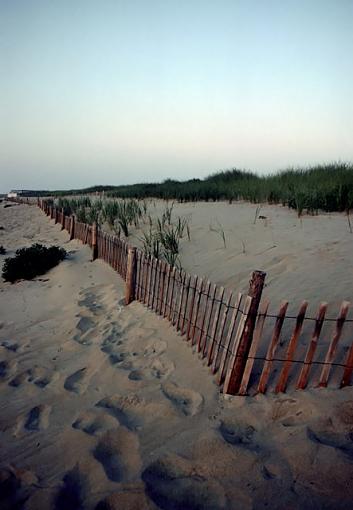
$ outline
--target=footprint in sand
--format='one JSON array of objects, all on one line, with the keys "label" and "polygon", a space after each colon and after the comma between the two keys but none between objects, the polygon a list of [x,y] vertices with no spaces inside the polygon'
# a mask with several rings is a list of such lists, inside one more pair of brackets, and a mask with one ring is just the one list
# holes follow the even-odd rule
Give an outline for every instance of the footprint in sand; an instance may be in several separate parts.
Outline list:
[{"label": "footprint in sand", "polygon": [[198,413],[201,409],[203,403],[203,399],[202,395],[197,392],[187,388],[180,388],[177,384],[170,382],[165,382],[161,387],[163,393],[173,404],[180,412],[187,416],[192,416]]},{"label": "footprint in sand", "polygon": [[47,405],[40,405],[32,408],[29,412],[25,420],[24,424],[24,428],[28,431],[38,431],[43,430],[47,428],[49,423],[49,417],[51,410],[51,406]]},{"label": "footprint in sand", "polygon": [[27,381],[28,377],[28,371],[24,371],[16,375],[9,383],[10,386],[14,387],[18,387],[25,383]]},{"label": "footprint in sand", "polygon": [[90,317],[84,316],[79,315],[80,318],[75,328],[80,332],[78,334],[74,335],[73,340],[83,345],[92,345],[92,341],[96,335],[94,331],[96,324],[94,320]]},{"label": "footprint in sand", "polygon": [[36,385],[41,388],[45,387],[58,377],[58,374],[54,373],[54,372],[41,367],[35,367],[27,371],[28,375],[28,382],[32,382]]},{"label": "footprint in sand", "polygon": [[120,423],[131,430],[136,430],[138,428],[154,421],[170,420],[178,416],[174,407],[168,402],[163,402],[147,401],[136,394],[132,393],[124,396],[118,395],[107,397],[97,402],[96,406],[104,408],[111,412],[113,416],[117,418]]},{"label": "footprint in sand", "polygon": [[258,450],[259,447],[256,441],[256,429],[251,425],[247,423],[238,421],[230,420],[225,420],[221,422],[219,430],[224,440],[228,443],[234,445],[243,447],[249,450]]},{"label": "footprint in sand", "polygon": [[165,360],[163,361],[159,359],[154,359],[150,365],[143,368],[137,368],[131,371],[128,377],[130,380],[137,381],[149,380],[158,379],[162,379],[168,376],[175,368],[174,363],[169,360]]},{"label": "footprint in sand", "polygon": [[308,417],[304,411],[300,407],[300,403],[296,399],[290,398],[280,398],[275,400],[273,404],[272,413],[271,417],[273,421],[277,421],[281,423],[284,427],[290,427],[302,424]]},{"label": "footprint in sand", "polygon": [[79,301],[78,300],[78,305],[85,308],[94,315],[97,316],[102,314],[104,310],[102,304],[98,302],[98,298],[96,294],[89,289],[87,291],[83,291],[79,294],[82,294],[83,298]]},{"label": "footprint in sand", "polygon": [[[109,360],[112,365],[117,365],[125,361],[128,356],[129,356],[129,353],[123,352],[114,352],[109,355]],[[123,368],[126,368],[126,364],[125,363]]]},{"label": "footprint in sand", "polygon": [[18,352],[18,351],[23,349],[23,345],[21,348],[19,345],[19,344],[13,341],[9,340],[5,340],[0,343],[0,345],[9,351],[14,352]]},{"label": "footprint in sand", "polygon": [[307,427],[307,437],[315,443],[334,448],[340,451],[344,454],[348,456],[353,461],[353,433],[344,434],[340,433],[332,432],[325,430],[314,430],[313,428]]},{"label": "footprint in sand", "polygon": [[10,386],[16,387],[20,386],[26,382],[30,382],[41,388],[45,387],[58,377],[58,374],[56,374],[52,371],[41,367],[34,367],[16,375],[9,383]]},{"label": "footprint in sand", "polygon": [[198,473],[197,470],[190,461],[180,456],[174,454],[170,454],[159,459],[148,466],[142,474],[142,478],[146,485],[147,493],[152,500],[160,509],[177,510],[181,509],[196,510],[218,510],[229,508],[223,487],[215,480],[206,478],[203,473]]},{"label": "footprint in sand", "polygon": [[0,508],[5,510],[8,509],[22,509],[24,503],[29,497],[32,492],[33,494],[33,489],[38,483],[38,478],[33,471],[22,469],[17,469],[12,466],[11,466],[0,469]]},{"label": "footprint in sand", "polygon": [[4,381],[13,376],[17,368],[17,361],[12,360],[10,361],[2,360],[4,361],[0,361],[0,381]]},{"label": "footprint in sand", "polygon": [[85,367],[75,372],[71,375],[67,377],[64,383],[64,388],[69,391],[74,392],[78,394],[82,394],[86,389],[89,383],[91,375],[86,367]]},{"label": "footprint in sand", "polygon": [[77,464],[72,470],[66,473],[63,479],[63,484],[55,499],[54,508],[56,510],[80,510],[84,508],[84,501],[89,491],[89,484],[86,476],[79,468]]},{"label": "footprint in sand", "polygon": [[95,510],[156,510],[156,507],[147,497],[142,486],[139,491],[135,484],[132,488],[130,484],[122,484],[119,488],[120,491],[112,494],[103,500],[96,506]]},{"label": "footprint in sand", "polygon": [[73,428],[83,431],[90,435],[99,436],[105,433],[110,430],[116,429],[120,424],[118,420],[112,416],[108,414],[104,414],[93,411],[88,411],[81,414],[75,421],[72,425]]},{"label": "footprint in sand", "polygon": [[103,334],[105,335],[101,346],[101,350],[104,352],[109,354],[109,353],[113,352],[115,348],[123,343],[121,339],[120,340],[121,334],[121,333],[117,326],[112,326]]},{"label": "footprint in sand", "polygon": [[139,477],[142,464],[139,449],[139,443],[138,438],[135,434],[124,427],[120,426],[116,430],[106,432],[101,438],[94,451],[94,456],[102,465],[108,478],[112,481],[117,482],[127,482],[136,481]]}]

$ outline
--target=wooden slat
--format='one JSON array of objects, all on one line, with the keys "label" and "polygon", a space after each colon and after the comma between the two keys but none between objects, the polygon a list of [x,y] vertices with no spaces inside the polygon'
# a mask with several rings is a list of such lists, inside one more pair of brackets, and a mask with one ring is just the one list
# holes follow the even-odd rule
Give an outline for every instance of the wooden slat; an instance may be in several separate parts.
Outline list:
[{"label": "wooden slat", "polygon": [[149,255],[146,260],[146,281],[144,299],[144,303],[147,307],[148,304],[148,301],[150,285],[151,266],[152,262],[152,259]]},{"label": "wooden slat", "polygon": [[162,262],[161,260],[157,260],[157,276],[155,290],[155,294],[154,309],[157,314],[160,302],[160,288],[161,284],[162,266]]},{"label": "wooden slat", "polygon": [[87,224],[85,224],[85,231],[84,244],[87,244],[88,237],[89,225]]},{"label": "wooden slat", "polygon": [[117,239],[118,238],[114,237],[113,242],[113,267],[116,272],[117,270]]},{"label": "wooden slat", "polygon": [[161,273],[161,261],[157,259],[156,270],[156,280],[154,296],[154,304],[153,309],[157,312],[159,304],[160,287]]},{"label": "wooden slat", "polygon": [[139,281],[138,296],[137,300],[141,302],[143,300],[142,298],[143,294],[143,290],[144,270],[144,256],[142,252],[138,250],[139,258]]},{"label": "wooden slat", "polygon": [[186,341],[190,340],[190,335],[192,326],[194,310],[196,293],[197,288],[198,284],[198,277],[194,274],[193,280],[191,297],[189,309],[188,320],[188,324],[186,334]]},{"label": "wooden slat", "polygon": [[150,265],[149,285],[149,289],[147,305],[150,308],[152,302],[153,290],[154,279],[155,263],[155,259],[152,257],[151,256]]},{"label": "wooden slat", "polygon": [[120,247],[120,242],[118,238],[116,241],[116,270],[120,275],[119,266],[119,255],[121,250]]},{"label": "wooden slat", "polygon": [[170,295],[168,301],[168,308],[169,306],[168,315],[168,319],[171,323],[172,322],[173,316],[173,302],[175,289],[175,285],[177,269],[174,267],[172,268],[171,279],[171,288]]},{"label": "wooden slat", "polygon": [[240,305],[242,301],[242,294],[238,293],[236,300],[234,304],[234,307],[230,323],[228,330],[226,339],[223,347],[221,359],[219,369],[219,373],[217,378],[217,382],[219,385],[222,384],[225,376],[229,358],[230,356],[230,348],[237,319],[239,312]]},{"label": "wooden slat", "polygon": [[288,301],[284,301],[281,305],[277,316],[275,325],[273,333],[270,344],[267,351],[266,357],[260,379],[258,387],[258,393],[265,393],[267,387],[267,383],[270,375],[273,359],[280,339],[280,335],[288,305]]},{"label": "wooden slat", "polygon": [[275,393],[285,392],[288,378],[294,355],[296,348],[301,332],[307,308],[308,304],[308,301],[303,301],[300,308],[299,312],[297,316],[296,323],[291,337],[289,343],[286,355],[286,359],[284,363],[275,389]]},{"label": "wooden slat", "polygon": [[340,310],[339,314],[337,318],[335,327],[335,331],[327,352],[323,368],[321,374],[319,382],[319,387],[326,387],[328,382],[329,375],[331,368],[336,352],[338,343],[341,336],[344,324],[348,312],[349,304],[351,304],[347,301],[343,301]]},{"label": "wooden slat", "polygon": [[148,301],[149,290],[150,280],[151,260],[151,258],[149,255],[146,260],[146,281],[144,297],[144,303],[147,307]]},{"label": "wooden slat", "polygon": [[297,389],[305,389],[308,382],[309,374],[314,356],[318,343],[319,338],[322,328],[327,308],[327,304],[328,303],[324,302],[320,304],[318,312],[316,317],[314,329],[307,352],[305,357],[304,364],[301,370],[298,380],[297,385]]},{"label": "wooden slat", "polygon": [[152,309],[155,310],[158,303],[159,282],[160,276],[160,260],[156,259],[155,266],[155,275],[153,288],[152,305]]},{"label": "wooden slat", "polygon": [[103,259],[105,262],[106,258],[106,233],[104,233],[103,236]]},{"label": "wooden slat", "polygon": [[[136,260],[136,264],[135,283],[135,300],[139,300],[140,284],[140,275],[141,271],[140,270],[140,254],[139,250],[136,250],[135,254]],[[113,245],[115,248],[115,243]]]},{"label": "wooden slat", "polygon": [[162,261],[158,259],[157,264],[157,282],[156,289],[155,304],[154,308],[156,313],[158,313],[159,308],[160,304],[161,285],[162,273]]},{"label": "wooden slat", "polygon": [[152,305],[154,294],[154,288],[156,272],[156,259],[154,258],[152,258],[151,263],[151,269],[150,282],[150,286],[148,300],[148,307],[151,307]]},{"label": "wooden slat", "polygon": [[257,350],[260,343],[269,305],[269,301],[265,299],[260,306],[260,307],[252,342],[249,353],[240,387],[238,394],[241,395],[246,395],[249,382],[254,363]]},{"label": "wooden slat", "polygon": [[175,317],[177,313],[177,307],[178,297],[180,296],[179,285],[179,284],[181,280],[181,274],[179,270],[175,269],[173,282],[172,285],[172,292],[170,304],[170,317],[169,319],[172,325],[176,324],[175,323]]},{"label": "wooden slat", "polygon": [[233,294],[229,292],[229,295],[225,305],[225,308],[223,313],[221,322],[218,334],[216,338],[216,343],[215,354],[212,363],[211,370],[214,375],[218,368],[222,350],[222,345],[223,339],[226,323],[230,308],[230,306]]},{"label": "wooden slat", "polygon": [[174,320],[173,325],[175,325],[178,331],[178,326],[179,326],[182,309],[182,305],[185,287],[186,274],[184,271],[180,271],[180,278],[181,288],[179,292],[179,296],[178,305],[176,308],[176,316]]},{"label": "wooden slat", "polygon": [[235,364],[231,373],[229,384],[227,386],[227,393],[234,395],[238,393],[245,367],[248,354],[251,344],[256,323],[256,319],[263,289],[266,275],[267,274],[262,271],[257,270],[252,272],[249,284],[247,295],[252,298],[251,304],[251,308],[248,314],[246,323],[241,337],[240,338],[235,361]]},{"label": "wooden slat", "polygon": [[153,311],[156,307],[156,305],[158,294],[159,273],[159,260],[156,259],[155,266],[155,270],[153,287],[152,304],[152,309]]},{"label": "wooden slat", "polygon": [[140,257],[140,285],[139,296],[138,300],[142,303],[144,302],[144,291],[145,271],[145,256],[143,252],[139,251]]},{"label": "wooden slat", "polygon": [[213,289],[211,293],[211,305],[209,308],[209,312],[205,325],[205,332],[203,344],[201,347],[202,349],[202,357],[206,357],[207,349],[209,342],[211,322],[212,322],[212,317],[214,306],[216,296],[217,288],[217,287],[214,283],[213,288]]},{"label": "wooden slat", "polygon": [[[116,239],[115,234],[112,239],[112,267],[115,271],[116,269]],[[136,255],[137,257],[137,253],[136,251]]]},{"label": "wooden slat", "polygon": [[252,301],[252,299],[250,296],[246,296],[242,313],[231,351],[231,356],[229,360],[228,367],[224,383],[223,389],[223,393],[229,394],[230,388],[233,372],[236,366],[239,345],[242,337],[248,316]]},{"label": "wooden slat", "polygon": [[207,313],[209,304],[209,299],[211,284],[211,283],[208,279],[206,286],[204,296],[205,294],[205,300],[204,298],[205,304],[204,309],[201,317],[201,321],[198,339],[197,346],[197,351],[200,352],[201,350],[201,343],[203,338],[204,332],[204,327]]},{"label": "wooden slat", "polygon": [[182,316],[180,328],[181,335],[183,336],[185,332],[185,328],[187,309],[188,301],[190,290],[191,277],[189,274],[186,279],[186,281],[184,291],[184,302],[182,308]]},{"label": "wooden slat", "polygon": [[167,315],[167,311],[168,301],[170,289],[171,272],[172,270],[171,266],[168,264],[166,265],[167,269],[167,273],[166,278],[167,279],[166,286],[166,290],[164,304],[163,313],[163,317],[166,317]]},{"label": "wooden slat", "polygon": [[120,240],[118,238],[117,245],[117,271],[121,276],[121,259],[122,255],[121,244]]},{"label": "wooden slat", "polygon": [[224,287],[220,287],[219,291],[218,300],[216,306],[215,313],[211,330],[209,346],[207,356],[208,360],[207,361],[207,366],[211,365],[215,348],[216,336],[222,306],[223,302],[223,298],[225,290]]},{"label": "wooden slat", "polygon": [[160,286],[159,299],[158,314],[162,316],[162,311],[164,303],[165,289],[166,268],[166,264],[163,260],[161,263],[161,281]]},{"label": "wooden slat", "polygon": [[200,305],[200,303],[202,296],[203,289],[204,285],[203,278],[201,278],[198,283],[198,285],[196,303],[193,323],[191,335],[191,344],[194,345],[196,337],[197,331],[196,332],[198,316]]}]

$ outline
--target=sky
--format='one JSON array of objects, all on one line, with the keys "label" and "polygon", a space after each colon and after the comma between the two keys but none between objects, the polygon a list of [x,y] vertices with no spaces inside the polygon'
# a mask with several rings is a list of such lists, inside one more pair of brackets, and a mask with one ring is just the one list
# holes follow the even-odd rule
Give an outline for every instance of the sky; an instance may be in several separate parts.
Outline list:
[{"label": "sky", "polygon": [[265,174],[284,168],[334,161],[353,161],[353,0],[95,0],[0,0],[0,193],[13,189],[66,189],[101,184],[117,184],[203,177],[218,170],[237,167]]}]

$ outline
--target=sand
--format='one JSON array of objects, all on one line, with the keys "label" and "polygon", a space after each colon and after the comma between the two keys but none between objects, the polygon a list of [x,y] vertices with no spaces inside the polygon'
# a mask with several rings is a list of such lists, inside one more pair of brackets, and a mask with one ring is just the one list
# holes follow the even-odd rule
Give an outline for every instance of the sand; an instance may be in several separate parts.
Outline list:
[{"label": "sand", "polygon": [[[225,202],[193,203],[180,204],[174,201],[172,215],[174,222],[178,216],[188,218],[190,229],[190,242],[185,235],[180,244],[181,252],[180,259],[181,265],[187,272],[208,278],[213,282],[235,291],[243,291],[248,289],[249,273],[253,270],[262,270],[267,273],[266,284],[264,295],[270,299],[270,311],[277,312],[281,300],[289,300],[289,312],[298,311],[301,300],[309,300],[309,311],[315,313],[320,301],[328,301],[330,315],[336,316],[339,306],[343,300],[353,301],[353,292],[352,288],[353,274],[352,254],[353,250],[353,236],[350,232],[346,215],[338,213],[327,214],[323,213],[316,216],[305,215],[300,219],[295,211],[281,206],[261,205],[258,215],[266,218],[254,221],[257,205],[241,202],[230,203]],[[156,200],[149,203],[148,212],[154,218],[161,217],[165,208],[165,202]],[[132,241],[138,244],[141,233],[132,229]],[[224,231],[226,243],[225,248],[221,234],[216,231],[221,227]],[[142,224],[142,230],[148,230],[148,224]]]},{"label": "sand", "polygon": [[[347,509],[353,506],[353,389],[320,389],[244,397],[222,396],[208,370],[168,323],[136,302],[126,307],[123,303],[124,286],[120,277],[100,260],[92,262],[89,248],[71,240],[36,207],[16,206],[5,209],[0,203],[0,242],[11,256],[17,248],[39,242],[63,246],[69,254],[65,261],[42,277],[13,284],[0,282],[0,508],[48,509],[303,509]],[[302,227],[294,214],[281,208],[263,208],[261,214],[271,217],[271,227],[259,221],[253,226],[252,206],[246,205],[243,214],[249,219],[249,236],[245,241],[247,253],[241,254],[236,225],[228,226],[220,211],[232,211],[236,219],[241,218],[242,204],[200,204],[180,207],[192,214],[191,242],[183,241],[182,256],[186,268],[200,274],[206,273],[215,281],[244,287],[252,269],[266,269],[269,273],[267,292],[276,303],[290,292],[294,299],[331,299],[333,303],[352,296],[349,252],[352,241],[343,216],[304,218]],[[228,233],[226,250],[215,233],[207,233],[209,217],[217,217]],[[276,247],[272,249],[270,227],[274,231]],[[260,232],[270,233],[266,244]],[[254,254],[268,248],[259,258]]]}]

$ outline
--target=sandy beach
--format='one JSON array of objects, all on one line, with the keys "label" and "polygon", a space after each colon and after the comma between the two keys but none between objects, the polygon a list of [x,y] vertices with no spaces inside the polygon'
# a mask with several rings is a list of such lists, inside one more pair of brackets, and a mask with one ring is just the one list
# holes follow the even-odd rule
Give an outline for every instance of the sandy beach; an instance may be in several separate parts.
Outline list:
[{"label": "sandy beach", "polygon": [[[235,291],[247,291],[250,271],[258,269],[267,272],[266,285],[264,294],[270,299],[272,311],[277,311],[280,301],[284,299],[289,301],[290,311],[297,311],[300,303],[304,299],[308,300],[310,312],[315,313],[320,301],[327,301],[332,315],[336,314],[339,306],[343,300],[353,301],[352,281],[353,277],[353,265],[351,261],[353,246],[353,236],[350,232],[346,215],[337,213],[301,216],[299,219],[295,211],[286,207],[262,204],[255,223],[255,216],[258,205],[244,202],[214,202],[180,203],[169,201],[169,207],[173,204],[172,216],[174,221],[179,217],[188,219],[190,230],[190,242],[185,234],[180,244],[181,250],[180,262],[183,268],[191,274],[207,277],[213,282]],[[149,203],[148,212],[153,219],[161,218],[166,206],[165,202],[156,200]],[[142,230],[148,230],[148,224],[142,224],[138,231],[132,229],[131,241],[138,245]],[[217,231],[220,227],[224,230],[226,247],[221,236]]]},{"label": "sandy beach", "polygon": [[[73,240],[35,206],[16,205],[5,209],[0,203],[0,243],[11,257],[16,249],[36,242],[60,245],[68,251],[67,259],[43,276],[14,284],[0,282],[0,508],[33,510],[114,509],[301,509],[351,509],[353,499],[353,388],[314,389],[248,397],[223,396],[209,371],[167,322],[136,302],[124,307],[124,281],[100,259],[92,262],[89,248]],[[252,269],[262,269],[268,272],[266,294],[275,310],[285,297],[297,311],[298,303],[306,297],[315,312],[320,300],[329,301],[333,317],[343,299],[353,300],[351,283],[353,274],[351,259],[353,237],[349,232],[345,216],[337,214],[299,218],[286,208],[263,206],[260,213],[265,219],[254,221],[255,207],[248,204],[202,203],[175,205],[175,213],[190,216],[191,241],[182,239],[181,263],[185,269],[236,290],[245,289]],[[213,223],[221,223],[226,235],[226,248],[220,237],[208,227]]]}]

